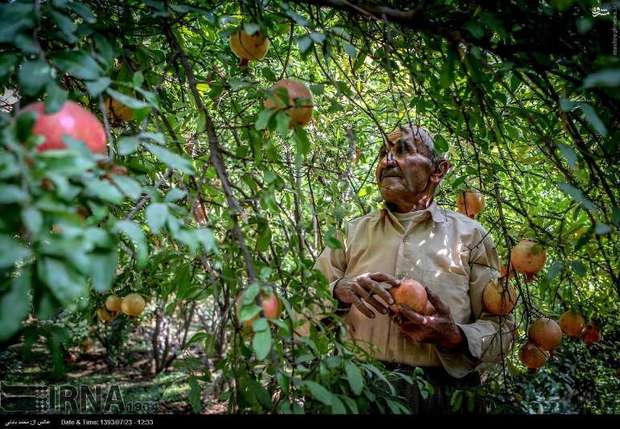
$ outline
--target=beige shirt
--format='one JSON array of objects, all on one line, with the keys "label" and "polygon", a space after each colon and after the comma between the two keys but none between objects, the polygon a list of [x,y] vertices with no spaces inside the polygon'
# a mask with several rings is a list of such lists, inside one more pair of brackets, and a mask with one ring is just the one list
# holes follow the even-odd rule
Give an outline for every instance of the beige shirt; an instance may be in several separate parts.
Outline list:
[{"label": "beige shirt", "polygon": [[[400,279],[410,277],[427,286],[448,305],[456,324],[461,328],[466,338],[469,354],[458,352],[439,352],[433,344],[415,342],[403,335],[389,316],[380,314],[370,306],[377,317],[369,319],[353,306],[345,316],[350,338],[380,360],[403,363],[415,366],[443,366],[450,375],[460,378],[487,363],[497,362],[512,346],[514,325],[511,317],[499,319],[483,310],[482,295],[485,286],[499,277],[499,262],[496,249],[490,237],[479,223],[463,215],[440,208],[434,202],[426,209],[404,214],[395,214],[386,208],[349,221],[346,226],[346,233],[341,236],[344,245],[342,249],[325,248],[314,265],[329,280],[332,290],[338,280],[344,277],[352,277],[369,272],[384,272]],[[408,225],[405,229],[399,221],[399,217]],[[497,335],[501,324],[503,335]]]}]

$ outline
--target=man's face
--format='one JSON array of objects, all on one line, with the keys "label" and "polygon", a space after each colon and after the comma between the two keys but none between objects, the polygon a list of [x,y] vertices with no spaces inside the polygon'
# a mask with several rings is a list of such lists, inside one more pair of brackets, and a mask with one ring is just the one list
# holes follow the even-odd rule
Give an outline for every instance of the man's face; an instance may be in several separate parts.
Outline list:
[{"label": "man's face", "polygon": [[405,207],[417,203],[420,196],[430,191],[432,192],[445,173],[445,168],[435,168],[431,156],[431,152],[414,130],[408,128],[402,130],[401,137],[393,140],[381,150],[379,161],[376,170],[376,179],[383,197],[387,203],[391,203],[399,207]]}]

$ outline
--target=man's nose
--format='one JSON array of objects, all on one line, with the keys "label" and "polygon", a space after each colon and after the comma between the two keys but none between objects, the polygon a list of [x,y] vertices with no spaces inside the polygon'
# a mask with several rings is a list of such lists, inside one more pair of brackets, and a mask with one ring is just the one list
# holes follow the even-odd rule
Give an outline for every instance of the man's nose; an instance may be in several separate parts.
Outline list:
[{"label": "man's nose", "polygon": [[386,157],[386,161],[385,161],[387,166],[394,166],[396,165],[396,161],[392,151],[388,151]]}]

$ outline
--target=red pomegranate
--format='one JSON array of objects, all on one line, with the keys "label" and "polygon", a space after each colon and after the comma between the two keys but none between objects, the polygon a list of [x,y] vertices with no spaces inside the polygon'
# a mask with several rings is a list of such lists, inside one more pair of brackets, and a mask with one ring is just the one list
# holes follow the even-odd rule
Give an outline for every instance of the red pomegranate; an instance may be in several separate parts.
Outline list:
[{"label": "red pomegranate", "polygon": [[591,346],[594,343],[600,341],[600,329],[592,322],[588,324],[583,332],[583,336],[582,337],[587,346]]},{"label": "red pomegranate", "polygon": [[562,314],[559,320],[561,329],[567,336],[574,337],[579,337],[584,330],[585,322],[583,316],[579,313],[573,310],[569,310]]},{"label": "red pomegranate", "polygon": [[86,145],[93,153],[106,154],[107,148],[105,131],[101,123],[94,114],[84,108],[78,103],[71,101],[67,101],[57,113],[47,115],[44,111],[44,102],[39,102],[33,103],[24,108],[23,110],[37,113],[37,118],[33,130],[33,134],[44,137],[45,141],[36,148],[40,152],[51,150],[65,149],[66,145],[63,141],[63,136],[67,135],[77,140],[83,141]]},{"label": "red pomegranate", "polygon": [[528,332],[530,340],[542,350],[547,351],[551,351],[560,345],[562,337],[562,331],[559,325],[554,320],[544,317],[535,321],[530,327]]}]

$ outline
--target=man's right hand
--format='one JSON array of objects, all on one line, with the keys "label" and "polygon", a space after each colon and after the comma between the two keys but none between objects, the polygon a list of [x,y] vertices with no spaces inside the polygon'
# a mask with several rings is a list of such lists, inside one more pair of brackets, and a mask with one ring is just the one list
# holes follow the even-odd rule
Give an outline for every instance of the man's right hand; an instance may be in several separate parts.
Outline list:
[{"label": "man's right hand", "polygon": [[373,295],[378,295],[385,302],[389,305],[394,304],[394,300],[389,292],[389,288],[398,286],[400,282],[388,274],[378,272],[376,273],[367,273],[354,277],[344,277],[337,283],[334,289],[334,296],[342,303],[346,305],[353,305],[362,313],[369,318],[374,318],[376,314],[366,305],[369,304],[382,314],[387,314],[388,308],[376,299]]}]

